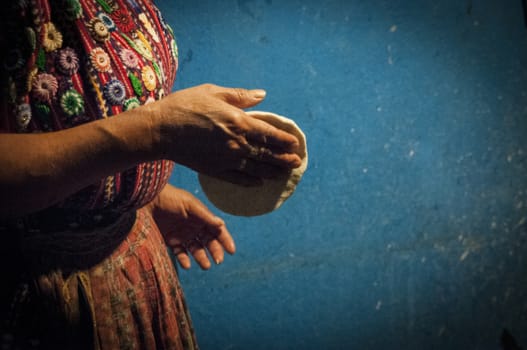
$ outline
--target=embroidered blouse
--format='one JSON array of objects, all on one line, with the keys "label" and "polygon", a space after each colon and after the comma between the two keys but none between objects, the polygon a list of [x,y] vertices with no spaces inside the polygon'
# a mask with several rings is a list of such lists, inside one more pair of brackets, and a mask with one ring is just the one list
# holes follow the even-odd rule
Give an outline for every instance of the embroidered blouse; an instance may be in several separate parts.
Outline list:
[{"label": "embroidered blouse", "polygon": [[[178,52],[173,32],[163,19],[159,10],[148,1],[140,0],[19,0],[10,2],[2,20],[3,30],[0,47],[3,60],[2,79],[3,90],[0,105],[3,112],[0,118],[0,133],[28,133],[57,131],[104,118],[110,118],[120,113],[160,99],[171,90],[176,75]],[[71,196],[56,207],[79,213],[111,211],[120,212],[140,207],[151,200],[167,182],[174,164],[170,161],[162,160],[140,164],[130,169],[107,177]]]}]

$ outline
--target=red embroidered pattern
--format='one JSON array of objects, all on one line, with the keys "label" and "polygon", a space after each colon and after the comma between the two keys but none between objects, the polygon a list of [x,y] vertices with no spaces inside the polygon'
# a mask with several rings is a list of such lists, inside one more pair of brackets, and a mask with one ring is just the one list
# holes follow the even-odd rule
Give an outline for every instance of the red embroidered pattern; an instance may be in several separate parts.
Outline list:
[{"label": "red embroidered pattern", "polygon": [[[2,336],[18,348],[58,348],[123,349],[198,349],[176,272],[161,235],[150,214],[145,208],[135,211],[153,198],[165,185],[174,165],[169,161],[158,161],[141,164],[131,169],[110,176],[72,196],[57,206],[19,220],[14,227],[0,227],[1,236],[9,240],[0,255],[2,266],[9,266],[9,274],[3,278],[5,291],[0,302]],[[0,39],[0,54],[4,57],[0,71],[3,91],[1,102],[0,133],[45,132],[69,128],[98,119],[109,118],[124,111],[158,99],[171,90],[177,71],[177,48],[172,32],[162,19],[157,9],[147,0],[23,0],[7,2],[11,8],[0,24],[5,30]],[[5,304],[10,314],[4,316]]]},{"label": "red embroidered pattern", "polygon": [[[147,1],[130,0],[126,1],[33,0],[20,9],[21,21],[14,23],[14,31],[27,33],[9,53],[7,58],[13,95],[6,107],[8,114],[7,119],[0,124],[0,132],[31,132],[60,130],[98,119],[107,118],[138,106],[160,98],[170,91],[176,75],[177,63],[177,49],[172,31],[162,19],[157,9]],[[123,211],[140,207],[152,199],[166,183],[174,165],[169,160],[142,164],[123,172],[112,175],[68,198],[60,207],[84,210],[99,210],[104,209]]]}]

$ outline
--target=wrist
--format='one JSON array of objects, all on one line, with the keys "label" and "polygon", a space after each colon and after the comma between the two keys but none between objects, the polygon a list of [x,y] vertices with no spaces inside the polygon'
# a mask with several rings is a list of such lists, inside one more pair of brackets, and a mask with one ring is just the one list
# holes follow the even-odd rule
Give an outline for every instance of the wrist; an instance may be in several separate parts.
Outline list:
[{"label": "wrist", "polygon": [[168,159],[166,149],[162,142],[162,128],[160,108],[158,106],[158,102],[147,104],[123,113],[117,117],[127,119],[122,123],[118,123],[118,128],[127,136],[123,141],[123,147],[130,153],[135,154],[140,157],[142,162],[152,161],[162,159]]},{"label": "wrist", "polygon": [[[150,138],[152,153],[156,159],[166,159],[178,162],[173,156],[178,153],[174,151],[176,146],[175,144],[178,137],[174,137],[177,126],[175,115],[176,111],[173,106],[167,105],[167,100],[160,100],[137,108],[143,115],[148,124],[148,134]],[[170,117],[167,116],[167,111],[170,111]]]},{"label": "wrist", "polygon": [[148,135],[152,157],[155,159],[168,159],[167,154],[166,148],[162,142],[162,129],[161,116],[159,102],[151,103],[144,105],[137,109],[138,112],[141,112],[142,117],[146,124],[146,135]]},{"label": "wrist", "polygon": [[189,127],[192,123],[189,120],[187,111],[175,98],[175,93],[158,101],[140,107],[134,110],[140,110],[149,124],[148,128],[152,147],[152,151],[156,159],[166,159],[174,161],[178,163],[182,160],[182,156],[186,150],[185,143],[181,140],[185,139],[184,135],[189,132]]}]

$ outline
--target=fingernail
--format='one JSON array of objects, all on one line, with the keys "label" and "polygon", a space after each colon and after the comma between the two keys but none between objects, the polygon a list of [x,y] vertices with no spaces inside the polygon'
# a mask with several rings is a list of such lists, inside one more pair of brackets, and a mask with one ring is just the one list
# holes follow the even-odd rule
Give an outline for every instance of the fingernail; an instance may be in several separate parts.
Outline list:
[{"label": "fingernail", "polygon": [[218,265],[222,262],[218,259],[214,259],[215,264]]},{"label": "fingernail", "polygon": [[262,89],[254,89],[256,90],[252,90],[252,94],[255,98],[259,99],[263,99],[266,95],[266,91]]},{"label": "fingernail", "polygon": [[217,216],[216,215],[215,220],[220,226],[224,224],[224,223],[223,219]]},{"label": "fingernail", "polygon": [[300,142],[299,142],[298,138],[295,137],[295,143],[294,141],[293,146],[295,150],[300,146]]}]

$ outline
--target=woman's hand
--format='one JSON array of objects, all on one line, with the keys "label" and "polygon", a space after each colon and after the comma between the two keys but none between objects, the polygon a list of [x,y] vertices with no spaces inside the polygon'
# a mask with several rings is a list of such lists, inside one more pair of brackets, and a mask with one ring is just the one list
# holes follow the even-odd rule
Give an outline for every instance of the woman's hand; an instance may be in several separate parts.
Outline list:
[{"label": "woman's hand", "polygon": [[162,156],[173,160],[198,172],[217,177],[235,183],[246,185],[260,184],[262,178],[273,178],[292,168],[298,167],[302,161],[294,152],[299,143],[296,137],[260,120],[248,116],[242,109],[254,106],[261,102],[265,96],[265,91],[225,88],[209,84],[206,84],[176,92],[153,104],[147,106],[152,114],[152,122],[155,138],[159,140]]},{"label": "woman's hand", "polygon": [[159,101],[124,112],[117,116],[99,120],[56,132],[0,135],[0,218],[16,218],[51,206],[91,184],[96,183],[105,177],[130,168],[144,162],[160,159],[171,159],[196,171],[235,183],[250,185],[258,184],[262,179],[277,176],[292,168],[300,166],[302,160],[294,152],[299,142],[294,136],[244,113],[242,109],[256,105],[263,100],[265,92],[261,90],[230,89],[211,85],[202,85],[172,93]]},{"label": "woman's hand", "polygon": [[224,261],[224,252],[235,254],[235,244],[222,219],[216,216],[200,201],[190,193],[167,184],[160,194],[147,207],[152,213],[154,219],[167,244],[173,251],[180,265],[185,269],[189,269],[191,265],[189,254],[192,255],[201,268],[206,270],[211,267],[207,251],[217,265]]}]

